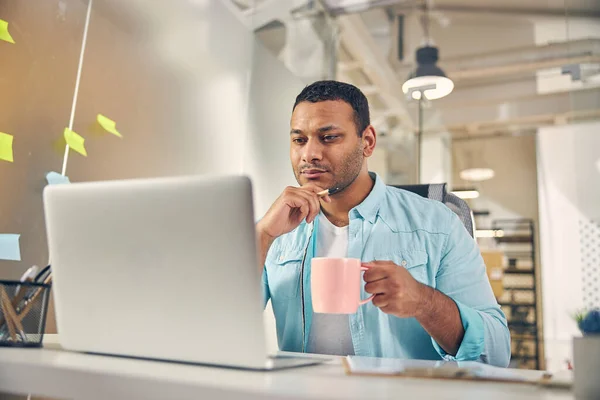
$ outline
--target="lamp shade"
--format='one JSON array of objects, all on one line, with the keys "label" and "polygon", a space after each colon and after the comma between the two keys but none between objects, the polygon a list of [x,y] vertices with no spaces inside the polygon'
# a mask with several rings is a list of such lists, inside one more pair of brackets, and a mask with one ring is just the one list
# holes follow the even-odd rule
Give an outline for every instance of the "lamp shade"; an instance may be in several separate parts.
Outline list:
[{"label": "lamp shade", "polygon": [[[417,68],[403,84],[402,89],[405,94],[412,92],[413,99],[420,99],[422,93],[427,99],[432,100],[438,99],[446,96],[451,93],[454,88],[454,84],[452,80],[447,77],[441,68],[436,65],[439,53],[436,47],[426,46],[418,49],[416,53],[417,64]],[[414,90],[423,87],[431,86],[435,84],[435,88],[420,90]]]},{"label": "lamp shade", "polygon": [[452,191],[453,194],[462,199],[475,199],[479,197],[480,195],[479,191],[473,188],[469,188],[471,189],[457,189]]},{"label": "lamp shade", "polygon": [[488,180],[494,178],[495,174],[494,170],[490,168],[469,168],[462,170],[459,174],[460,178],[467,181],[475,181],[475,182]]}]

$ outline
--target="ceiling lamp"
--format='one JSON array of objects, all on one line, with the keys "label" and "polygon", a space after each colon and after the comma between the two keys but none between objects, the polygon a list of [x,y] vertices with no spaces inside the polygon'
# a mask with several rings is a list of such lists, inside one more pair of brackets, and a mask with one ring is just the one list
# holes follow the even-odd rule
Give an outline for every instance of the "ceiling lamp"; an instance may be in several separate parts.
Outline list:
[{"label": "ceiling lamp", "polygon": [[[416,50],[417,68],[402,85],[402,89],[404,94],[410,93],[413,99],[420,100],[422,95],[429,100],[441,99],[451,93],[454,88],[454,82],[446,76],[442,69],[437,66],[439,52],[437,47],[427,45]],[[425,90],[417,90],[422,87]]]},{"label": "ceiling lamp", "polygon": [[429,26],[430,20],[429,15],[430,1],[425,1],[423,5],[423,12],[421,18],[421,22],[424,33],[424,45],[416,50],[416,57],[417,67],[415,71],[411,73],[402,86],[403,93],[411,97],[416,100],[420,100],[423,97],[428,100],[433,100],[442,98],[450,94],[454,88],[454,84],[452,80],[448,78],[441,68],[436,65],[439,58],[439,52],[438,48],[434,46],[429,33]]},{"label": "ceiling lamp", "polygon": [[452,191],[453,194],[462,199],[473,199],[478,198],[480,194],[477,190],[473,188],[474,189],[457,189]]},{"label": "ceiling lamp", "polygon": [[421,18],[424,34],[424,45],[416,50],[417,69],[411,74],[402,86],[402,91],[407,97],[418,101],[418,129],[416,133],[416,183],[420,183],[421,178],[423,123],[423,101],[433,100],[443,98],[452,92],[454,84],[436,64],[438,60],[439,52],[437,47],[433,46],[429,33],[429,0],[423,3],[423,12]]},{"label": "ceiling lamp", "polygon": [[459,175],[461,179],[467,181],[476,182],[483,181],[491,179],[495,176],[495,171],[490,168],[469,168],[461,171]]}]

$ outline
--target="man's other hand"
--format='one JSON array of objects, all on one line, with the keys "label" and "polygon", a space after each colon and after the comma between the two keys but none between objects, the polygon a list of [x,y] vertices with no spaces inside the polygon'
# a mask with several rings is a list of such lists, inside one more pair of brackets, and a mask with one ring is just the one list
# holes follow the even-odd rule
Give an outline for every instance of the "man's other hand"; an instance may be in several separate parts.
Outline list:
[{"label": "man's other hand", "polygon": [[426,307],[434,289],[415,280],[407,269],[397,265],[390,261],[374,261],[361,264],[369,269],[364,273],[365,289],[367,293],[374,294],[373,304],[384,312],[401,318],[418,317],[420,312]]}]

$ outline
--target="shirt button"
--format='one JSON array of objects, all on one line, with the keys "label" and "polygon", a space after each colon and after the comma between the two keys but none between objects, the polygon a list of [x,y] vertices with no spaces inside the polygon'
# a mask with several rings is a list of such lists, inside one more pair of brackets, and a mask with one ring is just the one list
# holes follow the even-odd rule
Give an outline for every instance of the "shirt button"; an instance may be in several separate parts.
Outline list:
[{"label": "shirt button", "polygon": [[406,267],[407,265],[407,261],[405,260],[404,259],[401,263],[402,266]]},{"label": "shirt button", "polygon": [[280,262],[283,261],[283,256],[280,256],[279,259]]}]

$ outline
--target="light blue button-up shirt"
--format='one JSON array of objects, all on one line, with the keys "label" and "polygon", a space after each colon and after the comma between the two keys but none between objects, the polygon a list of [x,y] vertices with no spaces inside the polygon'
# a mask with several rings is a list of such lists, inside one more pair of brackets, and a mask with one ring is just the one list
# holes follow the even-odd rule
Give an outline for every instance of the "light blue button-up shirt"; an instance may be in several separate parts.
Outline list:
[{"label": "light blue button-up shirt", "polygon": [[[415,279],[436,289],[453,299],[458,307],[465,334],[456,356],[450,356],[437,344],[414,318],[400,318],[384,313],[371,303],[361,306],[356,314],[349,315],[350,330],[355,354],[361,356],[463,361],[477,360],[498,366],[507,366],[510,359],[510,337],[505,317],[494,296],[486,274],[485,266],[476,243],[455,214],[443,204],[400,189],[387,186],[373,173],[375,180],[374,187],[366,199],[349,212],[348,258],[360,258],[364,262],[387,260],[407,269]],[[313,311],[310,286],[311,272],[311,260],[314,254],[318,228],[318,218],[311,225],[304,222],[293,231],[276,239],[268,252],[263,273],[264,305],[270,298],[275,316],[278,341],[281,351],[304,352],[308,341]],[[363,298],[367,297],[363,286],[361,290]]]}]

